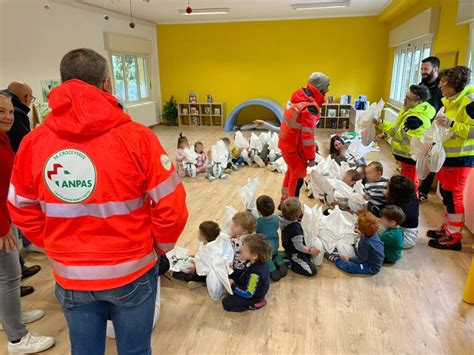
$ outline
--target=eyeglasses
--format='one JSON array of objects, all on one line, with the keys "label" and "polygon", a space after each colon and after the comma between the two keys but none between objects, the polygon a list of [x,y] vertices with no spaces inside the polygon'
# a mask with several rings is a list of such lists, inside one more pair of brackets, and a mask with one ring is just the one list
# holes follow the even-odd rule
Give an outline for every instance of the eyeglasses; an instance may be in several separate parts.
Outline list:
[{"label": "eyeglasses", "polygon": [[36,97],[32,95],[31,96],[31,97],[33,104],[36,100]]},{"label": "eyeglasses", "polygon": [[414,98],[411,98],[406,95],[405,98],[406,102],[407,101],[413,102],[420,101],[420,98],[419,98],[415,96]]}]

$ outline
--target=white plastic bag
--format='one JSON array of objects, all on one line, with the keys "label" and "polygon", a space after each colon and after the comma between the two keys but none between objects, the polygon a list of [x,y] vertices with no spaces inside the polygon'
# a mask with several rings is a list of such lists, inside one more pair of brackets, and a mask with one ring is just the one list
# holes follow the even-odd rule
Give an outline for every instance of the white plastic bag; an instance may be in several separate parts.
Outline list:
[{"label": "white plastic bag", "polygon": [[283,157],[279,157],[273,164],[275,165],[276,169],[279,173],[285,174],[287,172],[288,168],[288,167]]},{"label": "white plastic bag", "polygon": [[[158,277],[157,282],[157,291],[155,305],[154,313],[153,324],[152,328],[154,328],[158,319],[159,319],[160,313],[160,307],[161,293],[160,289],[161,279],[162,278]],[[107,320],[106,336],[110,338],[115,339],[115,332],[113,326],[113,324],[111,320]]]},{"label": "white plastic bag", "polygon": [[166,255],[170,263],[170,271],[177,272],[188,272],[190,268],[194,266],[193,258],[188,256],[190,250],[182,247],[176,246],[173,250],[169,251]]},{"label": "white plastic bag", "polygon": [[230,232],[232,221],[233,216],[237,213],[237,210],[231,206],[226,206],[225,208],[223,221],[222,226],[222,232],[226,234],[226,235],[230,235],[231,234]]},{"label": "white plastic bag", "polygon": [[226,290],[229,294],[233,294],[228,275],[232,273],[233,271],[230,265],[233,259],[233,250],[231,256],[228,251],[232,250],[231,242],[229,237],[225,235],[220,235],[217,239],[204,245],[202,243],[195,257],[196,273],[202,276],[206,276],[206,283],[209,295],[214,300],[218,300],[224,292]]},{"label": "white plastic bag", "polygon": [[332,253],[337,247],[338,241],[342,240],[349,244],[353,244],[355,239],[354,227],[357,220],[357,217],[348,212],[341,211],[337,205],[329,216],[321,217],[320,226],[320,234],[319,236],[327,252]]},{"label": "white plastic bag", "polygon": [[253,154],[257,154],[261,152],[263,147],[262,141],[260,139],[255,133],[252,133],[251,136],[250,140],[250,144],[249,146]]},{"label": "white plastic bag", "polygon": [[190,178],[195,178],[197,175],[197,169],[195,164],[191,163],[187,162],[189,163],[185,163],[185,169],[187,176],[192,177]]},{"label": "white plastic bag", "polygon": [[324,256],[324,248],[322,243],[318,236],[319,234],[319,227],[318,218],[321,214],[317,210],[318,206],[313,209],[304,204],[304,210],[303,217],[301,222],[304,232],[304,237],[306,246],[316,248],[320,251],[319,255],[310,257],[315,265],[322,265],[323,260]]},{"label": "white plastic bag", "polygon": [[310,175],[311,177],[311,186],[313,193],[314,197],[324,201],[327,204],[331,204],[334,200],[334,188],[329,182],[327,177],[320,174],[315,170],[312,170]]},{"label": "white plastic bag", "polygon": [[344,240],[338,240],[336,243],[336,247],[339,255],[344,256],[351,258],[355,257],[356,255],[353,243],[348,242],[350,241]]},{"label": "white plastic bag", "polygon": [[450,138],[453,134],[450,129],[440,126],[435,122],[431,125],[434,126],[434,144],[431,149],[428,155],[428,164],[430,171],[436,173],[440,171],[446,159],[446,154],[443,145],[444,142]]},{"label": "white plastic bag", "polygon": [[184,150],[184,155],[183,162],[186,163],[197,164],[197,162],[198,154],[193,150],[195,149],[187,148],[185,149]]},{"label": "white plastic bag", "polygon": [[225,144],[222,140],[219,140],[216,144],[212,145],[211,149],[211,153],[212,161],[215,163],[220,163],[222,168],[223,168],[227,165],[229,152]]},{"label": "white plastic bag", "polygon": [[281,154],[281,152],[279,148],[278,147],[279,141],[279,137],[278,133],[274,132],[271,134],[271,138],[269,142],[268,142],[270,151],[271,150],[274,150],[275,154]]},{"label": "white plastic bag", "polygon": [[359,159],[363,158],[369,153],[376,150],[374,144],[370,144],[367,146],[363,145],[359,136],[356,136],[351,142],[348,147],[347,152],[349,154],[353,156],[356,160],[361,160]]},{"label": "white plastic bag", "polygon": [[264,144],[269,144],[271,139],[271,132],[262,132],[259,136],[259,138],[262,144],[262,148]]},{"label": "white plastic bag", "polygon": [[359,119],[359,126],[361,130],[360,132],[361,141],[363,145],[367,146],[375,140],[376,135],[375,126],[373,122],[374,119],[379,119],[382,113],[383,108],[385,104],[382,98],[378,103],[373,103],[366,111],[362,113]]},{"label": "white plastic bag", "polygon": [[366,205],[366,201],[364,197],[364,193],[362,184],[359,180],[352,188],[341,180],[333,179],[328,179],[328,182],[333,186],[334,190],[334,196],[336,200],[342,198],[348,200],[348,206],[351,212],[357,213],[363,211]]},{"label": "white plastic bag", "polygon": [[431,142],[425,142],[421,139],[417,137],[413,137],[410,142],[410,151],[412,159],[416,161],[416,172],[419,179],[424,180],[428,175],[430,171],[428,163],[428,155],[430,151],[432,144]]},{"label": "white plastic bag", "polygon": [[249,148],[249,144],[248,140],[244,137],[241,131],[237,131],[235,134],[234,143],[236,148],[241,149],[245,149]]},{"label": "white plastic bag", "polygon": [[247,184],[239,189],[239,195],[243,203],[246,210],[249,211],[257,218],[260,216],[256,207],[256,197],[257,191],[259,187],[259,180],[256,178],[249,178]]}]

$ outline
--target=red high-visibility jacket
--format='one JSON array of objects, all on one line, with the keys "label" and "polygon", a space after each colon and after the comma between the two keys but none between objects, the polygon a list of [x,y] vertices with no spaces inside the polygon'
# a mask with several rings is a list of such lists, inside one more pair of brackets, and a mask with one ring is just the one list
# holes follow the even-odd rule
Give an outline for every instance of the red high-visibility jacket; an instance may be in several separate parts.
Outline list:
[{"label": "red high-visibility jacket", "polygon": [[79,80],[71,80],[54,89],[48,97],[52,111],[41,126],[26,136],[22,142],[15,160],[8,199],[9,209],[12,220],[34,244],[44,249],[51,262],[56,281],[65,289],[93,291],[111,289],[125,285],[139,278],[156,264],[155,246],[160,254],[171,250],[184,228],[188,215],[185,201],[186,195],[184,187],[164,149],[153,132],[145,126],[131,121],[130,117],[120,109],[117,101],[113,96]]},{"label": "red high-visibility jacket", "polygon": [[315,158],[316,145],[315,140],[314,131],[319,120],[320,116],[320,108],[324,101],[324,97],[313,85],[309,85],[305,88],[301,88],[294,92],[290,100],[284,113],[284,119],[281,125],[279,137],[279,147],[284,155],[297,153],[305,160],[311,160]]}]

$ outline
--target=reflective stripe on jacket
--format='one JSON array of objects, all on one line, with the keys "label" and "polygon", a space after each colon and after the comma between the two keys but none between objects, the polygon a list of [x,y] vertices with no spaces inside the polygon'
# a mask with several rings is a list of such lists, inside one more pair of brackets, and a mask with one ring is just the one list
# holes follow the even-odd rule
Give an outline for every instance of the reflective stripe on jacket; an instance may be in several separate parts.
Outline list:
[{"label": "reflective stripe on jacket", "polygon": [[292,154],[296,153],[300,155],[303,160],[311,160],[315,158],[316,145],[315,140],[315,135],[314,131],[320,118],[320,107],[324,102],[324,97],[317,89],[310,85],[308,87],[297,90],[292,96],[284,113],[284,118],[281,127],[279,137],[279,147],[283,154]]},{"label": "reflective stripe on jacket", "polygon": [[442,100],[445,107],[445,114],[450,120],[454,122],[451,128],[453,134],[451,138],[444,142],[444,146],[447,158],[464,157],[474,156],[474,87],[468,86],[454,98],[452,99],[443,98]]},{"label": "reflective stripe on jacket", "polygon": [[16,158],[8,199],[10,213],[13,221],[36,246],[43,247],[50,260],[56,280],[65,289],[94,291],[116,288],[134,281],[155,265],[157,259],[155,251],[165,253],[173,248],[186,223],[187,215],[185,190],[168,156],[155,135],[150,129],[132,121],[120,108],[115,98],[93,86],[77,80],[72,80],[62,84],[50,93],[49,101],[52,111],[46,118],[45,123],[25,137]]},{"label": "reflective stripe on jacket", "polygon": [[[423,102],[412,108],[407,110],[401,109],[394,125],[391,121],[384,120],[379,127],[383,130],[386,136],[391,139],[391,149],[393,154],[405,158],[411,159],[410,152],[410,140],[414,137],[422,138],[423,134],[431,125],[431,120],[436,113],[434,108],[428,102]],[[421,126],[415,129],[408,129],[406,125],[408,118],[413,116],[417,117],[422,122]]]}]

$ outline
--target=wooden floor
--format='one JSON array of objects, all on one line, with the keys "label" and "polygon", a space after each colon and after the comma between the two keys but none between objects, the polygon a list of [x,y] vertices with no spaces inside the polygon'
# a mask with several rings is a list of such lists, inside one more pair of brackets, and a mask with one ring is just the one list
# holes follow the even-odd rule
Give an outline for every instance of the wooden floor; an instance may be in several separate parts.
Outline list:
[{"label": "wooden floor", "polygon": [[[325,262],[313,280],[291,274],[280,282],[272,284],[268,296],[268,306],[259,311],[234,314],[224,312],[220,303],[212,301],[204,288],[190,291],[183,282],[162,280],[162,301],[161,316],[154,331],[152,343],[155,354],[275,354],[343,354],[347,353],[376,354],[406,353],[411,354],[474,354],[474,307],[462,302],[462,293],[472,255],[473,236],[466,231],[463,252],[444,252],[427,247],[427,237],[421,237],[416,248],[404,252],[402,260],[394,266],[386,267],[375,277],[352,277],[341,272],[331,263]],[[202,176],[185,182],[188,195],[189,222],[178,244],[193,249],[197,246],[196,231],[200,222],[211,219],[221,223],[225,205],[243,208],[236,189],[245,184],[248,177],[258,177],[261,184],[259,194],[267,194],[278,200],[282,175],[257,168],[243,168],[226,180],[209,182]],[[41,308],[47,312],[46,318],[28,327],[34,332],[54,336],[57,342],[56,346],[44,354],[66,354],[70,352],[67,327],[54,295],[54,283],[50,268],[45,258],[36,254],[27,254],[27,264],[40,264],[43,268],[42,272],[25,283],[36,288],[36,293],[23,299],[23,309]],[[421,206],[420,235],[424,236],[427,229],[441,225],[442,207],[439,199],[433,194],[429,202]],[[184,130],[191,143],[201,139],[207,148],[225,134],[218,128],[188,128]],[[158,127],[155,131],[172,157],[180,128]],[[382,146],[382,160],[388,177],[395,172],[395,165],[387,146]],[[327,148],[330,133],[319,131],[317,137],[320,146]],[[0,332],[0,354],[6,349],[6,337]],[[107,354],[116,354],[114,341],[107,342]],[[315,201],[303,198],[304,202],[312,206]]]}]

